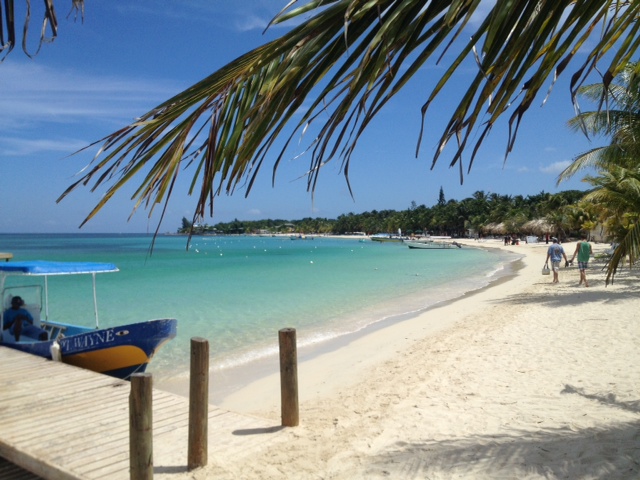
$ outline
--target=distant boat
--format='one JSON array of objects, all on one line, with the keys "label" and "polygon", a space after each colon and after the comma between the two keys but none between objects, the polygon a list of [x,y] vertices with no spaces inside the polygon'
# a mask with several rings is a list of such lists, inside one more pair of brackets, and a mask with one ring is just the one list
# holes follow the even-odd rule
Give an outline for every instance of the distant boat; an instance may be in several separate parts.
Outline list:
[{"label": "distant boat", "polygon": [[375,234],[370,236],[371,241],[384,242],[403,242],[404,238],[401,236],[395,234],[383,233],[378,233],[380,234]]},{"label": "distant boat", "polygon": [[[176,336],[177,319],[159,319],[102,329],[98,327],[98,316],[95,283],[95,273],[117,272],[118,268],[110,263],[26,261],[0,263],[0,290],[2,305],[0,316],[0,345],[49,359],[55,360],[119,378],[128,379],[133,373],[144,372],[149,362],[161,346]],[[52,276],[87,274],[93,276],[93,291],[95,328],[49,320],[48,291],[48,279]],[[11,300],[18,296],[25,303],[22,307],[32,315],[34,325],[46,331],[48,339],[34,339],[17,331],[11,332],[10,325],[5,329],[5,310],[11,306]],[[39,277],[44,280],[37,284],[26,284],[24,277]],[[22,281],[6,282],[10,277],[22,277]],[[45,319],[41,318],[44,306]]]},{"label": "distant boat", "polygon": [[457,242],[431,241],[405,241],[405,244],[411,249],[447,249],[460,248],[463,246]]},{"label": "distant boat", "polygon": [[443,236],[427,235],[429,236],[413,237],[409,240],[415,243],[424,243],[436,241],[450,240],[453,238],[450,236]]}]

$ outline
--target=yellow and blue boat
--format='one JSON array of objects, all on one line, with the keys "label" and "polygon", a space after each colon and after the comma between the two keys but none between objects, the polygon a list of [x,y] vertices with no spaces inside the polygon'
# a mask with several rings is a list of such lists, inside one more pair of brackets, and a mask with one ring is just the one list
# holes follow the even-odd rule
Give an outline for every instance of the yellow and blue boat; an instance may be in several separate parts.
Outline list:
[{"label": "yellow and blue boat", "polygon": [[[160,319],[109,328],[99,328],[96,289],[96,274],[101,273],[118,272],[118,267],[109,263],[30,261],[0,263],[0,288],[2,303],[0,345],[123,379],[127,379],[134,373],[144,371],[156,352],[167,342],[177,335],[177,319]],[[95,327],[80,326],[72,323],[49,320],[48,278],[61,275],[91,275],[93,282],[93,292]],[[18,296],[32,319],[33,325],[46,332],[46,341],[42,333],[36,339],[6,327],[5,312],[12,306],[12,299]],[[23,281],[12,284],[10,278],[15,276],[26,277],[37,277],[41,280],[36,284],[27,284]]]}]

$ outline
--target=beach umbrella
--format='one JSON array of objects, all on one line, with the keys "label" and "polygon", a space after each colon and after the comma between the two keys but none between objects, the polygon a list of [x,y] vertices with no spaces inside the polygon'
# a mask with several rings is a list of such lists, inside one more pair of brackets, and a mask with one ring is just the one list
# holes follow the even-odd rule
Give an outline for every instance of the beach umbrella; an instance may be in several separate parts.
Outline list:
[{"label": "beach umbrella", "polygon": [[522,230],[526,233],[537,233],[536,230],[536,220],[529,220],[522,225]]},{"label": "beach umbrella", "polygon": [[543,233],[547,233],[552,234],[555,230],[555,226],[553,225],[545,219],[541,219],[540,221],[542,234]]},{"label": "beach umbrella", "polygon": [[483,225],[480,227],[483,232],[486,233],[492,233],[491,226],[493,225],[490,223],[486,223],[488,224]]},{"label": "beach umbrella", "polygon": [[497,224],[494,229],[494,233],[499,234],[503,234],[507,233],[507,228],[504,222],[500,222],[502,223]]},{"label": "beach umbrella", "polygon": [[494,234],[495,232],[494,230],[496,226],[496,223],[488,223],[482,227],[482,230],[486,233],[490,234]]},{"label": "beach umbrella", "polygon": [[532,232],[538,234],[550,234],[554,232],[554,226],[547,220],[543,218],[539,218],[532,221]]}]

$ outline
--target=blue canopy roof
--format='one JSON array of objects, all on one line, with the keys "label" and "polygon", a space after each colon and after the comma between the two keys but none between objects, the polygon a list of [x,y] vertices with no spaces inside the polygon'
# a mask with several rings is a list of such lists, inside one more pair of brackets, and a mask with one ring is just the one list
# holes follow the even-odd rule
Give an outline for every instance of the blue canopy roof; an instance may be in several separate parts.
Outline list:
[{"label": "blue canopy roof", "polygon": [[108,263],[80,262],[59,262],[35,260],[35,261],[6,262],[0,263],[0,273],[9,274],[38,275],[63,275],[82,274],[112,272],[117,272],[118,268],[114,264]]}]

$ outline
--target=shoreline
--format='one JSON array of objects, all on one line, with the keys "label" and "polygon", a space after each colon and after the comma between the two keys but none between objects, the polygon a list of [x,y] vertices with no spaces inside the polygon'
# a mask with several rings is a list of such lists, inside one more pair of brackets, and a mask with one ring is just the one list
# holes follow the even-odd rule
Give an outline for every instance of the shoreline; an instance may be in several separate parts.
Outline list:
[{"label": "shoreline", "polygon": [[[369,325],[365,329],[347,334],[317,345],[308,346],[298,352],[299,402],[304,402],[314,398],[330,396],[340,389],[348,388],[361,379],[365,371],[372,366],[390,359],[398,352],[406,349],[415,342],[453,328],[459,321],[456,315],[449,314],[468,308],[466,304],[479,296],[481,301],[493,290],[517,280],[519,274],[527,268],[526,255],[514,246],[506,249],[512,253],[523,255],[508,263],[511,271],[492,280],[488,284],[414,313],[407,314]],[[262,365],[260,375],[239,375],[250,381],[243,385],[236,385],[233,391],[210,392],[210,402],[222,408],[242,413],[275,419],[279,418],[280,384],[278,359],[277,355]],[[502,240],[492,240],[481,242],[467,239],[460,242],[467,247],[486,249],[501,249]],[[252,369],[256,365],[247,365],[238,370]],[[345,370],[342,365],[348,365],[352,370]],[[433,318],[440,315],[445,318]],[[188,393],[182,388],[181,393]]]},{"label": "shoreline", "polygon": [[[590,288],[578,287],[578,268],[561,268],[559,285],[540,273],[546,256],[547,244],[504,246],[498,241],[468,242],[477,246],[506,249],[524,254],[521,268],[513,278],[356,339],[341,348],[299,363],[300,426],[280,430],[279,375],[248,384],[225,399],[222,408],[270,419],[278,433],[277,445],[267,443],[268,431],[254,437],[251,448],[223,458],[215,457],[215,444],[207,466],[192,472],[161,473],[157,478],[176,479],[240,478],[268,480],[317,478],[354,480],[448,478],[487,480],[498,478],[549,479],[640,479],[639,450],[640,407],[639,392],[640,335],[636,312],[640,305],[640,276],[637,269],[619,271],[613,285],[605,286],[601,262],[591,260],[588,272]],[[175,457],[161,462],[182,466],[185,459]],[[592,244],[595,256],[609,248],[603,244]],[[575,242],[563,244],[569,259],[574,252]],[[210,432],[211,441],[232,433]]]},{"label": "shoreline", "polygon": [[[265,413],[264,403],[253,406],[242,400],[244,391],[254,385],[265,384],[267,391],[260,393],[259,398],[265,398],[265,393],[271,400],[268,410],[274,410],[279,399],[279,362],[277,340],[273,352],[247,362],[215,369],[211,367],[210,380],[209,403],[236,412],[261,415]],[[431,310],[440,308],[506,282],[515,277],[524,266],[521,253],[514,249],[514,257],[503,261],[503,268],[495,271],[486,284],[462,292],[452,298],[444,298],[435,303],[415,311],[410,309],[402,313],[395,313],[354,331],[348,331],[339,335],[317,342],[309,343],[301,342],[299,337],[297,353],[299,366],[323,356],[329,356],[342,349],[349,348],[352,343],[375,333],[416,319],[427,314]],[[189,391],[188,366],[186,370],[179,374],[166,377],[159,377],[157,388],[187,397]],[[479,243],[469,239],[465,246],[488,251],[497,250],[493,244]],[[436,322],[432,325],[426,325],[427,332],[447,327]],[[336,236],[331,238],[357,240],[358,236]],[[272,387],[277,384],[277,391]],[[266,387],[270,383],[272,388]]]}]

